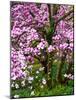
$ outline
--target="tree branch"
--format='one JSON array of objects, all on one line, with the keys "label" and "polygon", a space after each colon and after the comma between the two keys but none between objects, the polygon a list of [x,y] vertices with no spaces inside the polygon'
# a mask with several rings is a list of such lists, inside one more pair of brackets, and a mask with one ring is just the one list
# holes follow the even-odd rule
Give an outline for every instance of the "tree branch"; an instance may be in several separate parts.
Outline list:
[{"label": "tree branch", "polygon": [[55,23],[57,25],[60,21],[64,19],[72,13],[75,11],[73,9],[71,10],[63,16],[58,19]]}]

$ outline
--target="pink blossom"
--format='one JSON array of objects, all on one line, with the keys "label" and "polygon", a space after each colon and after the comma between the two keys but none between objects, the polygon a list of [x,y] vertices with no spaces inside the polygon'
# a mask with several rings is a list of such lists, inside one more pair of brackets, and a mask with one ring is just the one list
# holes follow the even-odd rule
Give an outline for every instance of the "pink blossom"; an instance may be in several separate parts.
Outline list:
[{"label": "pink blossom", "polygon": [[67,48],[68,44],[66,43],[62,43],[64,44],[60,44],[60,49],[61,49],[65,50],[63,49]]},{"label": "pink blossom", "polygon": [[51,45],[48,47],[48,51],[49,53],[53,51],[54,50],[56,49]]}]

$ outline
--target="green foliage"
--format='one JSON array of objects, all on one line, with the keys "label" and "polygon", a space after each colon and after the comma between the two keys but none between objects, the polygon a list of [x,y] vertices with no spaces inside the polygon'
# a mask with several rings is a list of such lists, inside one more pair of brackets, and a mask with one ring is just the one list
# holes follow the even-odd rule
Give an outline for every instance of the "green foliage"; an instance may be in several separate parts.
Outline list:
[{"label": "green foliage", "polygon": [[64,79],[64,77],[63,77],[65,73],[66,73],[68,68],[68,64],[65,62],[62,69],[61,73],[62,75],[62,79]]},{"label": "green foliage", "polygon": [[39,41],[33,40],[32,43],[32,47],[36,47],[38,45]]},{"label": "green foliage", "polygon": [[30,95],[30,90],[28,88],[24,88],[24,89],[12,90],[11,93],[11,97],[14,97],[14,95],[19,95],[19,97],[29,97]]},{"label": "green foliage", "polygon": [[[51,78],[53,83],[53,87],[51,88],[50,89],[51,83],[50,84],[49,88],[47,84],[43,84],[42,81],[43,76],[46,80],[47,78],[44,72],[45,71],[39,71],[39,67],[40,69],[41,67],[41,66],[35,58],[35,61],[32,71],[28,69],[26,69],[30,71],[30,75],[34,77],[34,79],[32,83],[33,84],[27,84],[27,86],[22,88],[21,87],[18,89],[12,89],[11,94],[12,97],[14,97],[14,95],[19,95],[19,97],[31,97],[46,96],[53,96],[68,95],[73,95],[74,93],[74,81],[73,80],[69,80],[67,84],[63,85],[60,84],[56,82],[57,73],[58,67],[60,63],[60,61],[57,61],[53,62],[52,69],[51,68],[52,72],[50,78]],[[31,93],[33,90],[34,92],[34,93],[32,96]],[[36,73],[38,70],[39,72],[40,73]],[[65,70],[66,63],[64,67]],[[32,86],[32,89],[29,88]],[[64,74],[64,70],[63,71]]]},{"label": "green foliage", "polygon": [[[51,89],[49,89],[46,87],[42,89],[38,86],[35,91],[34,97],[35,95],[35,97],[40,96],[54,96],[67,95],[73,95],[74,93],[74,89],[71,85],[67,86],[69,85],[62,85],[58,84],[57,86]],[[23,88],[25,89],[21,89],[12,91],[12,96],[16,95],[14,94],[19,95],[19,97],[32,97],[32,95],[30,95],[31,92],[29,88]]]},{"label": "green foliage", "polygon": [[49,95],[54,95],[52,96],[57,95],[69,95],[73,94],[73,87],[69,86],[65,85],[67,86],[63,85],[57,85],[57,86],[50,91],[49,90]]}]

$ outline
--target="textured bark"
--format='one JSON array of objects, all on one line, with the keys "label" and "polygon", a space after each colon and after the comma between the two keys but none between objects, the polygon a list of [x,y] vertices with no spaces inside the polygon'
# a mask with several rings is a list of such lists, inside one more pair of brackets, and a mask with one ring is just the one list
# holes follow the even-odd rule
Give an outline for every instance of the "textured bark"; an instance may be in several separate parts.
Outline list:
[{"label": "textured bark", "polygon": [[59,5],[54,4],[53,7],[53,16],[56,15],[59,8]]}]

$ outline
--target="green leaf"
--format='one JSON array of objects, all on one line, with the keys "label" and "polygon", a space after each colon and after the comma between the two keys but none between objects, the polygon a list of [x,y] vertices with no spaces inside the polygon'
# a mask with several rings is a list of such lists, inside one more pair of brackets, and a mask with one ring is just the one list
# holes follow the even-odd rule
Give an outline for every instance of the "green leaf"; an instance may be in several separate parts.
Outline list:
[{"label": "green leaf", "polygon": [[37,46],[39,42],[35,40],[32,41],[32,46],[35,47]]}]

